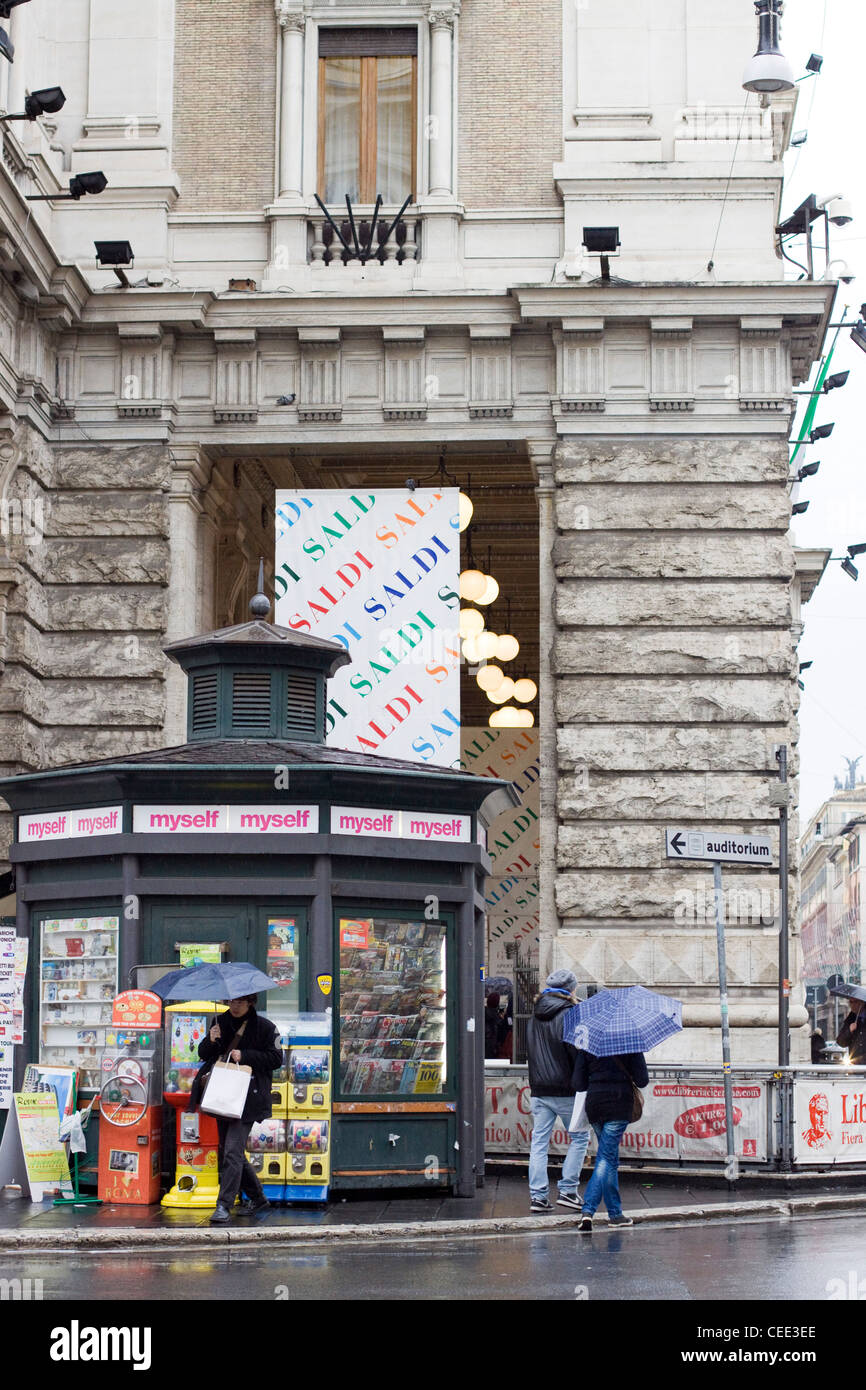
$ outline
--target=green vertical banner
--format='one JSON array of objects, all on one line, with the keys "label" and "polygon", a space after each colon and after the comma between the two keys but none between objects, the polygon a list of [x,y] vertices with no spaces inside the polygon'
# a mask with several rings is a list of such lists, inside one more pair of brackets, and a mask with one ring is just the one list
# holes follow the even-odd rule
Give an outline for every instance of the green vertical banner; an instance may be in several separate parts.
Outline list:
[{"label": "green vertical banner", "polygon": [[798,452],[805,444],[812,429],[819,401],[819,396],[829,369],[835,348],[835,339],[821,368],[814,387],[814,393],[809,401],[798,436],[798,441],[789,462],[789,466],[795,462]]}]

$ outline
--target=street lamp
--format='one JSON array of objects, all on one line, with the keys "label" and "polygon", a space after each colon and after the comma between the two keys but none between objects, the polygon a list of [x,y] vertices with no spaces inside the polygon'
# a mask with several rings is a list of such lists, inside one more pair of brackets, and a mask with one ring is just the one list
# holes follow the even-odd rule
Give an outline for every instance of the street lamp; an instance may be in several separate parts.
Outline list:
[{"label": "street lamp", "polygon": [[781,51],[779,44],[781,15],[783,10],[783,0],[756,0],[756,10],[759,22],[759,32],[758,49],[746,67],[742,84],[745,90],[763,95],[793,89],[795,84],[792,67]]}]

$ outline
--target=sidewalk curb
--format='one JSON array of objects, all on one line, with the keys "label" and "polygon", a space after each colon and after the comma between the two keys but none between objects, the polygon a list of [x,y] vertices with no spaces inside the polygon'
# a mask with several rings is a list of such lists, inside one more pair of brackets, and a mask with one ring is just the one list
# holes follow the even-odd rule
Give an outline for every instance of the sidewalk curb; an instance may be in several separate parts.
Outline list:
[{"label": "sidewalk curb", "polygon": [[[228,1249],[247,1246],[276,1246],[358,1244],[481,1237],[529,1234],[552,1230],[576,1230],[579,1215],[567,1216],[536,1216],[382,1223],[371,1225],[311,1226],[236,1226],[229,1229],[202,1227],[160,1229],[14,1231],[0,1232],[0,1255],[11,1252],[44,1253],[161,1251],[179,1249]],[[849,1196],[807,1197],[784,1200],[770,1199],[686,1207],[667,1207],[633,1213],[635,1227],[668,1223],[695,1224],[738,1218],[817,1216],[823,1214],[866,1211],[866,1194]],[[604,1233],[611,1229],[603,1218],[594,1233]]]}]

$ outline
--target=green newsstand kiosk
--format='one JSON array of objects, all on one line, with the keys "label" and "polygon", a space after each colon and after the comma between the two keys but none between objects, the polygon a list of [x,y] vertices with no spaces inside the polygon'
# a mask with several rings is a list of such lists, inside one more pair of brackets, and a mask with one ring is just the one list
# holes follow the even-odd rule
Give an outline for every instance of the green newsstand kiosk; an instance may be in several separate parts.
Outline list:
[{"label": "green newsstand kiosk", "polygon": [[283,982],[259,1006],[282,1027],[297,1013],[333,1011],[331,1189],[422,1187],[470,1197],[483,1177],[483,1006],[485,826],[498,809],[517,800],[508,782],[328,747],[325,743],[326,679],[351,659],[343,646],[272,625],[268,598],[255,595],[251,621],[167,646],[188,677],[186,744],[2,779],[0,790],[17,818],[12,857],[17,887],[17,933],[30,939],[25,1038],[16,1075],[29,1059],[75,1064],[85,1093],[98,1090],[100,1055],[112,997],[131,983],[143,987],[205,946],[225,959],[249,960]]}]

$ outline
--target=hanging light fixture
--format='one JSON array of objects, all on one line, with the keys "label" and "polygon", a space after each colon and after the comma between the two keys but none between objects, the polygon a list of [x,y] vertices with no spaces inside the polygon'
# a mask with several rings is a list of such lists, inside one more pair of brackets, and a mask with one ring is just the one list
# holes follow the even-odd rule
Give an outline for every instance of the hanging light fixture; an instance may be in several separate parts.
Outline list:
[{"label": "hanging light fixture", "polygon": [[[474,507],[468,492],[461,490],[458,496],[458,504],[459,508],[458,517],[458,529],[460,533],[466,530],[472,519]],[[444,473],[444,458],[439,465]],[[468,488],[471,492],[471,474],[468,481]]]},{"label": "hanging light fixture", "polygon": [[480,601],[480,596],[486,592],[487,582],[487,577],[478,569],[471,567],[461,572],[459,583],[459,592],[461,598],[471,603]]},{"label": "hanging light fixture", "polygon": [[520,647],[518,640],[511,633],[507,633],[499,637],[496,655],[499,660],[508,662],[515,659],[519,653]]},{"label": "hanging light fixture", "polygon": [[488,693],[495,691],[505,678],[503,671],[494,664],[485,664],[478,673],[476,678],[479,686],[482,690]]},{"label": "hanging light fixture", "polygon": [[493,603],[499,595],[500,590],[498,582],[490,575],[483,576],[485,582],[485,586],[481,593],[473,600],[477,603],[486,606]]},{"label": "hanging light fixture", "polygon": [[514,698],[518,701],[525,704],[531,702],[536,698],[538,691],[535,682],[526,677],[522,677],[515,682],[514,689]]},{"label": "hanging light fixture", "polygon": [[495,657],[498,645],[499,639],[497,634],[485,630],[480,633],[476,639],[478,649],[483,659],[488,660]]},{"label": "hanging light fixture", "polygon": [[503,704],[513,697],[514,681],[509,677],[503,675],[503,680],[497,686],[495,690],[487,692],[487,697],[492,703],[499,704]]},{"label": "hanging light fixture", "polygon": [[469,637],[462,642],[462,654],[466,661],[471,665],[479,665],[484,659],[482,656],[477,644],[477,637]]},{"label": "hanging light fixture", "polygon": [[512,706],[504,706],[491,713],[488,721],[489,727],[500,728],[513,728],[522,727],[529,728],[534,726],[534,720],[530,711],[516,708]]},{"label": "hanging light fixture", "polygon": [[477,637],[484,628],[484,618],[482,614],[472,607],[461,609],[459,619],[459,630],[462,639]]}]

